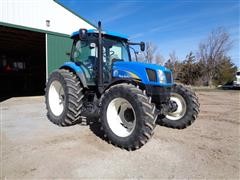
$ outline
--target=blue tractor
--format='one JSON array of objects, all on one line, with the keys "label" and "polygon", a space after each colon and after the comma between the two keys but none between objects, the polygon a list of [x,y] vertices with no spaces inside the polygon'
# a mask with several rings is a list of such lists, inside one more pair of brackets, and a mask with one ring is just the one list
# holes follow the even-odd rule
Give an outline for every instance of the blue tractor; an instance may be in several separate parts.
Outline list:
[{"label": "blue tractor", "polygon": [[199,104],[198,99],[195,93],[189,89],[177,84],[174,84],[171,71],[163,66],[138,62],[131,59],[130,48],[133,45],[139,45],[143,52],[145,48],[145,43],[132,43],[125,36],[114,33],[102,31],[100,21],[97,29],[93,30],[80,29],[79,31],[72,34],[73,44],[69,62],[64,63],[60,68],[50,74],[46,87],[46,98],[47,116],[50,121],[59,126],[69,126],[84,122],[88,119],[97,119],[100,124],[100,128],[103,132],[105,139],[114,145],[129,150],[136,150],[145,144],[152,136],[156,124],[172,128],[181,129],[185,128],[190,125],[196,119],[199,112]]}]

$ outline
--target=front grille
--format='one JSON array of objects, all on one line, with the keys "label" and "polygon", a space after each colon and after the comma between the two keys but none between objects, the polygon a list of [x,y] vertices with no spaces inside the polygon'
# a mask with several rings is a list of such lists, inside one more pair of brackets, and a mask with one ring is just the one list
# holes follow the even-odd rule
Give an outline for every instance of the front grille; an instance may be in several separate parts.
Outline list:
[{"label": "front grille", "polygon": [[164,73],[165,73],[167,83],[172,83],[172,73],[170,72],[165,71]]},{"label": "front grille", "polygon": [[149,81],[157,82],[157,75],[155,70],[149,69],[147,67],[146,71],[148,76]]},{"label": "front grille", "polygon": [[147,95],[152,97],[152,102],[156,104],[156,105],[168,102],[170,97],[171,89],[171,87],[164,87],[158,86],[146,85],[146,91]]}]

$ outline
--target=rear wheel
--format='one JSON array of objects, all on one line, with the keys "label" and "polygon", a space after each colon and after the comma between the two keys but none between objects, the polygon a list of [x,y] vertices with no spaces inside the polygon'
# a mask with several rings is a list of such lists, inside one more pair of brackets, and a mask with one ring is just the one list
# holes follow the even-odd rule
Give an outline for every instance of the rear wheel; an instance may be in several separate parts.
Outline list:
[{"label": "rear wheel", "polygon": [[100,118],[102,129],[104,133],[105,138],[111,143],[122,148],[129,150],[134,150],[139,148],[147,142],[153,134],[153,131],[155,127],[155,122],[156,116],[155,109],[155,105],[151,103],[151,98],[147,97],[144,91],[138,88],[133,85],[124,83],[112,86],[109,90],[106,91],[101,101]]},{"label": "rear wheel", "polygon": [[167,127],[179,129],[183,129],[192,124],[196,119],[200,110],[199,111],[200,105],[198,101],[198,98],[195,93],[191,90],[181,85],[177,84],[175,84],[172,89],[170,100],[172,105],[176,108],[170,112],[169,112],[165,115],[159,115],[156,123]]},{"label": "rear wheel", "polygon": [[50,121],[57,125],[62,126],[68,126],[80,123],[81,119],[80,117],[82,104],[82,100],[83,96],[81,83],[80,82],[77,76],[73,73],[69,71],[64,69],[60,69],[52,73],[49,78],[48,82],[46,86],[46,91],[45,96],[46,100],[47,116]]}]

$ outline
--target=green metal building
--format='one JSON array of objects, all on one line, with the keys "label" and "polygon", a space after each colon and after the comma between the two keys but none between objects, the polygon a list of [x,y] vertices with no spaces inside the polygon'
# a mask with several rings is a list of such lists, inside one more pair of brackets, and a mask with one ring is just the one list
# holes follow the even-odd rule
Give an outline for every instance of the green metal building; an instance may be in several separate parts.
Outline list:
[{"label": "green metal building", "polygon": [[92,29],[96,27],[89,22],[65,7],[53,0],[21,1],[9,0],[7,1],[0,1],[0,80],[3,86],[0,89],[0,98],[7,95],[30,95],[43,94],[46,80],[51,72],[70,58],[65,54],[70,52],[72,41],[70,37],[71,33],[81,28]]}]

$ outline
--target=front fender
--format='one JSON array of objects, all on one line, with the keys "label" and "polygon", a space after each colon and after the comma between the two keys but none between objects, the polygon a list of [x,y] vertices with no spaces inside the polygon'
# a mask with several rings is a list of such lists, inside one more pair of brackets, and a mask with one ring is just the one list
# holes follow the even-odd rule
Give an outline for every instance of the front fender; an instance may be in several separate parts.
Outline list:
[{"label": "front fender", "polygon": [[132,78],[115,78],[109,85],[105,87],[103,92],[104,92],[112,86],[123,83],[127,83],[132,84],[136,86],[138,86],[142,89],[145,89],[145,85],[140,81],[136,79]]},{"label": "front fender", "polygon": [[58,69],[67,69],[71,70],[71,71],[76,73],[76,74],[79,78],[84,88],[88,88],[85,76],[83,71],[81,67],[76,64],[75,62],[65,62],[64,65],[63,65]]}]

